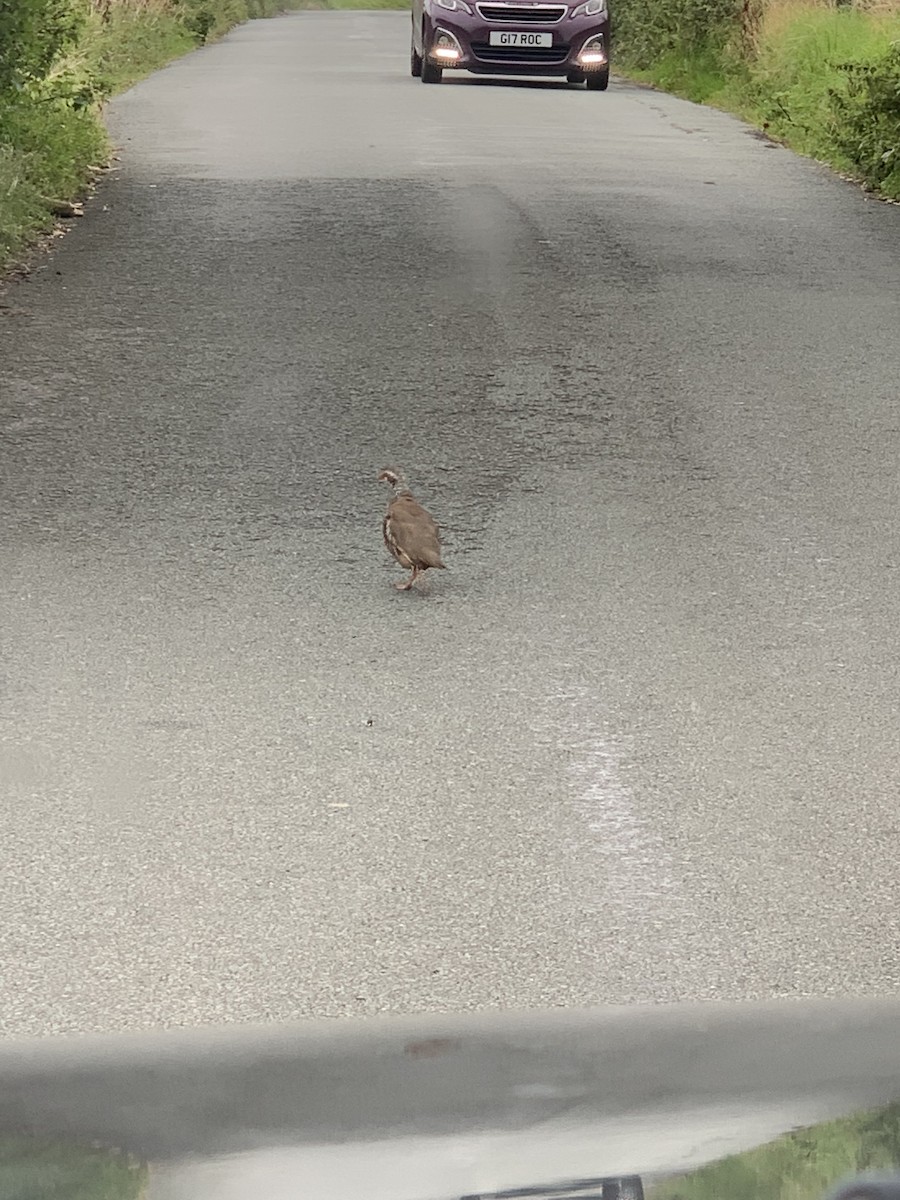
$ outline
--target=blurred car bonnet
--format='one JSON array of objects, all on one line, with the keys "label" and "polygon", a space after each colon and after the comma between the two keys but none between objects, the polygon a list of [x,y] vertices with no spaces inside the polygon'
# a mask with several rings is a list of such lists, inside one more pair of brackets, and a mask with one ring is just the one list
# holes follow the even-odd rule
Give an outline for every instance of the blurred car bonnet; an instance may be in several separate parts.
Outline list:
[{"label": "blurred car bonnet", "polygon": [[900,1197],[891,1172],[900,1166],[900,1002],[893,999],[604,1008],[595,1010],[398,1017],[309,1023],[0,1042],[0,1200],[132,1200],[355,1200],[468,1200],[554,1197],[561,1200],[816,1200],[865,1172],[869,1180],[849,1196]]}]

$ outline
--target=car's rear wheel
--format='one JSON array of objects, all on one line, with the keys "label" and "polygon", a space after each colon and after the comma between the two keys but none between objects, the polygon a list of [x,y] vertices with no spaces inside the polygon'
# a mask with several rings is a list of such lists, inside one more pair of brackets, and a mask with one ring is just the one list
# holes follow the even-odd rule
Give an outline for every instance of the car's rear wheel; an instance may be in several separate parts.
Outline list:
[{"label": "car's rear wheel", "polygon": [[609,82],[609,67],[606,66],[599,70],[589,72],[585,75],[587,90],[596,90],[603,91],[607,90]]},{"label": "car's rear wheel", "polygon": [[568,71],[566,78],[568,84],[580,84],[584,82],[585,77],[582,71]]},{"label": "car's rear wheel", "polygon": [[426,56],[422,59],[421,78],[422,83],[427,84],[439,84],[442,80],[443,70]]},{"label": "car's rear wheel", "polygon": [[416,50],[414,40],[411,33],[410,62],[410,71],[412,76],[416,78],[420,77],[422,73],[423,60]]}]

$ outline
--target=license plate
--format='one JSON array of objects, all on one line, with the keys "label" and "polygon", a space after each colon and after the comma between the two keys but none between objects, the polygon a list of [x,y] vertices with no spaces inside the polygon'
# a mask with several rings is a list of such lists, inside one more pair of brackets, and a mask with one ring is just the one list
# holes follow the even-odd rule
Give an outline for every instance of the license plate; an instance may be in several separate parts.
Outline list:
[{"label": "license plate", "polygon": [[553,33],[547,32],[494,30],[489,33],[489,45],[494,46],[525,47],[551,47],[553,43]]}]

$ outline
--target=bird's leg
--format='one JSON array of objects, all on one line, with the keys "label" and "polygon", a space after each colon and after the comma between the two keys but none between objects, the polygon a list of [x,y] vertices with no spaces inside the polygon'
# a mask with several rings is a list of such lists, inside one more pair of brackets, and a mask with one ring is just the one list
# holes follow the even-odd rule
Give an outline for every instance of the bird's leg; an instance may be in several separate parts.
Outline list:
[{"label": "bird's leg", "polygon": [[414,583],[420,572],[420,567],[414,567],[410,578],[404,582],[395,584],[396,590],[410,590]]}]

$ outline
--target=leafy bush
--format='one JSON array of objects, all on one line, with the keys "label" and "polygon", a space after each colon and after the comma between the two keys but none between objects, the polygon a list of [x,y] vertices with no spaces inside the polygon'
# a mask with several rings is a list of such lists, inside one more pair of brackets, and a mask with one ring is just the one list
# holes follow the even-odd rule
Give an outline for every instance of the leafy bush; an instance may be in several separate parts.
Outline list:
[{"label": "leafy bush", "polygon": [[247,8],[243,0],[181,0],[177,9],[180,20],[198,42],[204,42],[211,37],[218,36],[234,25],[247,18]]},{"label": "leafy bush", "polygon": [[178,0],[178,10],[182,23],[200,43],[218,36],[242,21],[249,19],[269,17],[289,5],[278,0]]},{"label": "leafy bush", "polygon": [[52,225],[52,201],[68,200],[84,192],[92,165],[104,161],[109,146],[99,114],[99,103],[199,44],[218,36],[249,17],[270,16],[303,0],[0,0],[0,270],[35,233]]},{"label": "leafy bush", "polygon": [[[831,95],[833,89],[844,86],[840,63],[866,64],[880,59],[889,43],[892,25],[853,8],[834,9],[784,4],[767,8],[754,48],[743,93],[751,115],[803,153],[826,159],[840,154],[835,139],[838,130]],[[842,160],[840,164],[849,168],[852,163]]]},{"label": "leafy bush", "polygon": [[692,61],[701,60],[712,52],[722,52],[739,24],[743,0],[614,0],[612,8],[613,31],[617,54],[637,69],[651,69],[662,61],[677,59]]},{"label": "leafy bush", "polygon": [[716,103],[761,125],[795,149],[853,173],[888,197],[900,199],[900,11],[878,11],[806,0],[630,0],[612,0],[616,62],[645,80],[696,101]]},{"label": "leafy bush", "polygon": [[167,7],[160,6],[137,9],[126,4],[110,8],[103,20],[91,20],[80,41],[78,56],[70,56],[69,63],[71,69],[87,69],[95,99],[105,98],[127,87],[157,67],[192,49],[200,39]]},{"label": "leafy bush", "polygon": [[14,0],[14,2],[0,4],[0,97],[30,80],[41,79],[47,74],[59,53],[75,41],[87,16],[87,8],[78,0]]},{"label": "leafy bush", "polygon": [[67,197],[79,192],[87,180],[89,166],[104,160],[107,147],[106,134],[90,109],[73,105],[62,99],[43,103],[32,103],[26,95],[4,106],[0,117],[0,144],[10,155],[14,150],[24,180],[40,195],[51,199]]},{"label": "leafy bush", "polygon": [[22,155],[8,146],[0,144],[0,264],[5,260],[18,245],[23,229],[38,228],[42,220],[46,218],[46,211],[42,205],[37,189],[28,178],[26,162]]},{"label": "leafy bush", "polygon": [[846,156],[853,168],[867,183],[893,198],[900,198],[900,40],[892,44],[884,54],[871,61],[842,63],[839,69],[844,78],[843,86],[830,87],[828,97],[833,119],[833,136],[836,147]]}]

